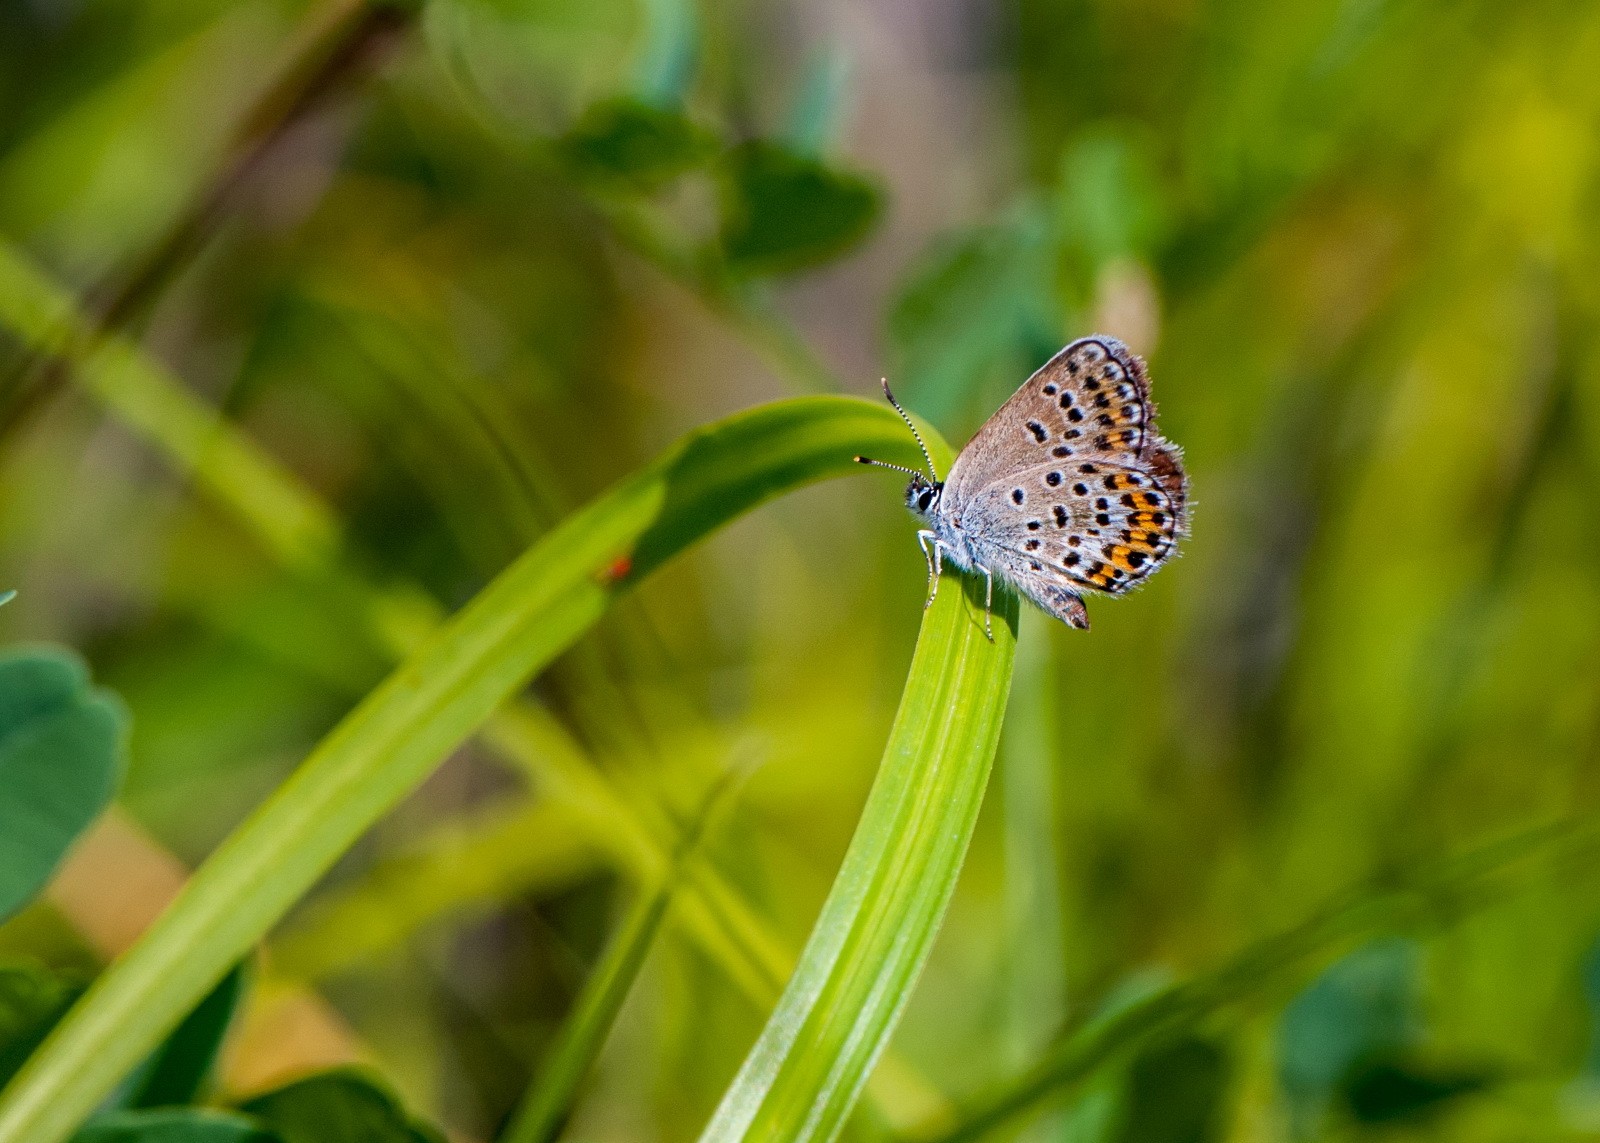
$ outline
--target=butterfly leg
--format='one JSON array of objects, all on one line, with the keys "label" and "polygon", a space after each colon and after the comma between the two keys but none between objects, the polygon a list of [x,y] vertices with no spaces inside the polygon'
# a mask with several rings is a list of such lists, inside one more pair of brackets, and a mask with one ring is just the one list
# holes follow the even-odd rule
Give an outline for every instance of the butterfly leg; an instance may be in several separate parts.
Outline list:
[{"label": "butterfly leg", "polygon": [[985,633],[989,642],[994,643],[991,620],[992,611],[993,575],[990,569],[978,564],[979,570],[983,571],[986,577],[985,614]]},{"label": "butterfly leg", "polygon": [[930,530],[920,530],[917,534],[917,539],[927,561],[929,576],[929,593],[924,606],[926,611],[931,606],[937,594],[938,584],[942,574],[942,555],[941,546],[934,532]]}]

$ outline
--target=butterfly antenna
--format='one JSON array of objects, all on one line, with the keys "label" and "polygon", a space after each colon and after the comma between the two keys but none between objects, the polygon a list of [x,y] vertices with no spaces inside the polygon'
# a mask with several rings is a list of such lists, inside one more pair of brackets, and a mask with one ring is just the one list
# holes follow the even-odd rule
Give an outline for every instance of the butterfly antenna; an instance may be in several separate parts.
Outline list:
[{"label": "butterfly antenna", "polygon": [[938,483],[937,471],[924,441],[910,417],[893,395],[886,378],[881,378],[881,384],[886,398],[895,409],[910,430],[918,445],[928,465],[928,473],[934,484]]},{"label": "butterfly antenna", "polygon": [[854,459],[857,463],[891,469],[917,477],[925,477],[924,473],[910,467],[877,460],[858,455]]}]

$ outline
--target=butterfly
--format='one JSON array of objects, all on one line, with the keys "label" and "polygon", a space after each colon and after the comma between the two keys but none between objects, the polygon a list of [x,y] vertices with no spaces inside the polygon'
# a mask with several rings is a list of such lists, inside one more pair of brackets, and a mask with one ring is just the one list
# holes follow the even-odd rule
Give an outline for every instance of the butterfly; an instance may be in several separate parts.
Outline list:
[{"label": "butterfly", "polygon": [[935,599],[944,562],[986,577],[985,632],[992,642],[991,613],[995,577],[1072,627],[1089,629],[1085,593],[1123,594],[1140,585],[1173,555],[1187,531],[1188,483],[1179,449],[1158,434],[1145,364],[1114,337],[1095,335],[1071,342],[1032,375],[962,449],[945,480],[939,480],[924,441],[884,380],[884,394],[911,430],[928,464],[928,473],[859,456],[856,461],[909,473],[905,504],[927,526],[916,534],[929,567],[928,607]]}]

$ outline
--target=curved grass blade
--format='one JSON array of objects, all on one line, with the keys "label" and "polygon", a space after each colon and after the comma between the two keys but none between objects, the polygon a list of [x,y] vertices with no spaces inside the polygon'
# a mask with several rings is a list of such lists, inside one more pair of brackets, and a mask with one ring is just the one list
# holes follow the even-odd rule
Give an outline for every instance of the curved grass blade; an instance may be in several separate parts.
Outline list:
[{"label": "curved grass blade", "polygon": [[[144,438],[250,532],[280,566],[303,580],[309,589],[336,600],[378,650],[400,659],[432,639],[444,620],[438,605],[414,587],[369,584],[342,562],[340,527],[331,510],[291,473],[215,413],[198,402],[156,360],[122,337],[99,337],[66,292],[48,280],[15,249],[0,242],[0,316],[34,351],[64,354],[76,367],[72,375],[117,418]],[[493,713],[482,729],[485,743],[520,770],[590,832],[589,840],[641,884],[655,883],[670,864],[675,837],[614,789],[559,725],[534,703],[512,700]],[[795,955],[716,868],[701,863],[680,890],[672,918],[751,1001],[763,1009],[771,1005],[795,964]],[[917,1122],[929,1102],[931,1089],[890,1056],[874,1077],[870,1093],[894,1122]],[[903,436],[883,447],[878,456],[917,463]],[[943,467],[951,458],[942,443],[928,439]],[[791,337],[790,350],[805,352]]]},{"label": "curved grass blade", "polygon": [[[73,377],[127,427],[137,433],[245,528],[282,568],[301,579],[311,589],[338,602],[337,612],[353,617],[358,633],[373,640],[375,649],[399,661],[433,639],[444,620],[439,606],[419,590],[402,585],[374,586],[343,563],[341,530],[333,511],[291,473],[210,409],[193,399],[177,380],[138,346],[119,337],[99,337],[70,295],[43,275],[15,248],[0,241],[0,320],[34,352],[61,354],[74,364]],[[607,782],[560,726],[535,704],[513,700],[495,712],[483,727],[485,743],[528,776],[590,831],[590,840],[640,883],[654,883],[669,865],[674,842]],[[674,918],[754,1004],[770,1005],[795,959],[755,911],[710,866],[703,866],[683,889]],[[889,452],[914,463],[903,440]]]},{"label": "curved grass blade", "polygon": [[966,853],[996,749],[1012,670],[1018,603],[1008,591],[996,599],[995,643],[988,642],[982,630],[982,592],[976,581],[950,578],[926,616],[883,761],[839,874],[781,999],[701,1138],[702,1143],[729,1143],[734,1140],[830,1140],[837,1135],[886,1045],[928,955]]},{"label": "curved grass blade", "polygon": [[313,884],[365,830],[414,788],[518,687],[583,634],[605,611],[612,597],[709,532],[784,490],[852,471],[859,451],[912,460],[908,437],[892,411],[864,400],[815,396],[764,406],[696,431],[657,461],[574,515],[507,569],[338,725],[285,784],[224,842],[142,940],[102,977],[0,1097],[0,1142],[55,1143],[71,1131],[132,1067]]}]

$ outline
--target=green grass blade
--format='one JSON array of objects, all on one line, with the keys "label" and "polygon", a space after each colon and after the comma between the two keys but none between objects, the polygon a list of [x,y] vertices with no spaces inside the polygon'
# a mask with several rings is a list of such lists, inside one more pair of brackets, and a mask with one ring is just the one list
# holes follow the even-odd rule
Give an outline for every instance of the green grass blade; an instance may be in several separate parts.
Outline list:
[{"label": "green grass blade", "polygon": [[[710,531],[784,490],[856,470],[851,457],[863,451],[911,461],[909,438],[891,410],[862,400],[816,396],[760,407],[697,431],[659,460],[577,513],[507,569],[338,725],[291,778],[204,863],[178,899],[135,947],[95,983],[86,997],[0,1097],[0,1142],[53,1143],[67,1135],[115,1084],[368,827],[414,788],[521,684],[577,639],[604,613],[613,595]],[[948,641],[956,636],[954,615],[941,608]]]},{"label": "green grass blade", "polygon": [[670,901],[672,880],[646,890],[634,904],[578,998],[573,1010],[563,1025],[551,1054],[498,1143],[549,1143],[559,1137],[579,1087],[593,1063],[653,943]]},{"label": "green grass blade", "polygon": [[252,972],[248,961],[235,966],[183,1021],[151,1059],[124,1105],[126,1111],[181,1106],[197,1102],[205,1094],[225,1040],[244,999]]},{"label": "green grass blade", "polygon": [[950,576],[927,615],[883,760],[845,860],[784,994],[702,1137],[702,1143],[729,1143],[735,1139],[830,1140],[837,1135],[888,1040],[928,955],[966,852],[996,749],[1012,668],[1018,602],[1007,592],[997,599],[994,644],[982,633],[982,586]]},{"label": "green grass blade", "polygon": [[[192,397],[160,363],[121,337],[98,338],[69,293],[43,275],[15,248],[0,241],[0,319],[33,353],[60,353],[72,362],[74,379],[245,528],[279,564],[316,591],[334,595],[380,651],[402,659],[433,638],[444,620],[438,605],[419,590],[402,584],[379,587],[363,581],[341,562],[341,534],[335,515],[312,491],[241,432]],[[486,743],[529,777],[590,829],[591,840],[640,883],[654,883],[668,867],[675,842],[617,792],[546,712],[532,703],[513,701],[494,713],[483,729]],[[710,866],[702,866],[682,892],[674,918],[755,1004],[770,1005],[793,966],[794,954],[776,938],[761,917]],[[920,463],[904,436],[875,446],[884,459]]]},{"label": "green grass blade", "polygon": [[[1001,787],[1005,869],[1005,954],[1008,966],[1005,1051],[1011,1067],[1019,1068],[1032,1061],[1059,1031],[1066,1019],[1066,955],[1059,874],[1064,865],[1056,836],[1058,754],[1056,704],[1059,691],[1054,664],[1053,621],[1039,611],[1023,614],[1017,654],[1017,684],[1014,689],[1000,748]],[[1046,1131],[1030,1137],[1042,1141]]]},{"label": "green grass blade", "polygon": [[731,772],[715,786],[685,833],[676,858],[660,883],[644,889],[583,988],[537,1076],[498,1143],[551,1143],[559,1137],[584,1076],[589,1072],[644,962],[687,866],[693,862],[709,823],[723,811],[737,787],[739,774]]}]

